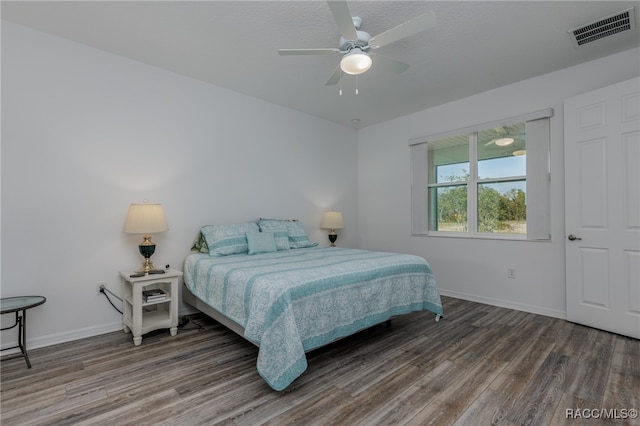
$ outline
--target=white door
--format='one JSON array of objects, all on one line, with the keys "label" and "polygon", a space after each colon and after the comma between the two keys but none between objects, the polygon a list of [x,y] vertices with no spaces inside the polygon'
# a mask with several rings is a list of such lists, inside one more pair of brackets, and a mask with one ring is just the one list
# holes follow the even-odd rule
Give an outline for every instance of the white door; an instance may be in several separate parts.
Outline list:
[{"label": "white door", "polygon": [[640,77],[567,99],[564,104],[565,148],[565,200],[567,320],[640,339]]}]

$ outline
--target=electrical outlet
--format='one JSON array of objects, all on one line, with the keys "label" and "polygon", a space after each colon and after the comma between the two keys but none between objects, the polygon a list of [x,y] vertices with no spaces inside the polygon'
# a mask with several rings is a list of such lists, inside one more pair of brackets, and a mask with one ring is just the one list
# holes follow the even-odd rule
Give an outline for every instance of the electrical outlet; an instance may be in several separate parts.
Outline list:
[{"label": "electrical outlet", "polygon": [[101,294],[101,290],[105,289],[107,284],[107,281],[96,282],[96,292],[99,296]]},{"label": "electrical outlet", "polygon": [[516,277],[516,269],[514,268],[508,268],[507,271],[507,277],[511,279],[515,279]]}]

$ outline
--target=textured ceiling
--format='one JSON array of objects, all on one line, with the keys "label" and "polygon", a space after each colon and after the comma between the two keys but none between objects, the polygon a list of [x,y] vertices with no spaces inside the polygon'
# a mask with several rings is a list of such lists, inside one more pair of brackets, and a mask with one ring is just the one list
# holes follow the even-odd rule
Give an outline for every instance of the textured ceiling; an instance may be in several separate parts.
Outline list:
[{"label": "textured ceiling", "polygon": [[391,119],[518,81],[640,46],[638,29],[597,41],[582,47],[575,47],[568,30],[634,6],[639,9],[640,2],[590,1],[466,1],[355,1],[349,3],[352,14],[363,19],[362,29],[374,36],[429,10],[435,11],[438,22],[434,28],[381,48],[377,53],[412,64],[403,74],[395,74],[374,63],[372,69],[358,78],[359,94],[355,95],[356,77],[346,75],[341,82],[343,96],[338,95],[339,86],[324,85],[338,65],[340,56],[279,56],[278,48],[337,48],[340,32],[325,1],[138,1],[18,2],[2,1],[2,19],[30,27],[297,110],[356,128]]}]

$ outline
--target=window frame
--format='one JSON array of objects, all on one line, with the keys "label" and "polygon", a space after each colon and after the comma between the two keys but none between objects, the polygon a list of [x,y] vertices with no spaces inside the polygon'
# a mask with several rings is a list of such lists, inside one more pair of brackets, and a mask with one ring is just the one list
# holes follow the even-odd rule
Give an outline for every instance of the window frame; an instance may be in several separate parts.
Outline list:
[{"label": "window frame", "polygon": [[[518,240],[551,240],[550,223],[550,119],[553,115],[553,108],[531,113],[426,136],[409,140],[411,163],[411,236],[430,236],[460,238]],[[527,211],[527,234],[519,234],[478,232],[478,185],[484,183],[494,183],[524,180],[526,181]],[[523,122],[526,128],[527,164],[525,176],[513,176],[498,178],[477,179],[478,160],[477,143],[477,132],[488,129]],[[453,136],[469,134],[469,177],[466,181],[433,183],[429,183],[428,150],[428,142]],[[464,185],[467,189],[467,231],[435,231],[429,229],[430,218],[429,191],[432,188]]]}]

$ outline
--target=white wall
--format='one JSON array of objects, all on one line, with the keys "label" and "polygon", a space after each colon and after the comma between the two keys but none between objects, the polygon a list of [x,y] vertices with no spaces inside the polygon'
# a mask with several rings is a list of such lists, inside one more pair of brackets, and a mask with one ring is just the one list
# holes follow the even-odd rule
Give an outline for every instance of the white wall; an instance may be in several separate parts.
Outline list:
[{"label": "white wall", "polygon": [[[343,210],[346,226],[339,237],[345,247],[357,243],[357,134],[354,130],[69,41],[9,23],[2,22],[2,236],[1,297],[35,294],[47,296],[47,303],[29,311],[28,343],[33,348],[122,328],[120,316],[96,290],[95,282],[108,281],[108,288],[120,294],[119,270],[137,269],[142,259],[136,248],[142,237],[122,233],[128,205],[146,199],[163,205],[171,230],[153,237],[158,247],[152,259],[158,265],[170,264],[179,270],[201,225],[217,223],[238,223],[263,217],[300,218],[312,240],[327,243],[326,231],[318,228],[323,211],[332,208]],[[3,348],[15,341],[14,333],[2,332]]]},{"label": "white wall", "polygon": [[[565,317],[565,300],[563,134],[563,99],[640,75],[640,50],[633,49],[579,66],[544,75],[360,130],[358,137],[358,154],[359,244],[362,248],[413,253],[425,257],[433,268],[442,294],[559,317]],[[551,119],[552,227],[552,242],[503,241],[410,236],[410,206],[409,139],[509,117],[552,107],[556,115]],[[517,279],[507,279],[508,267],[516,268]]]}]

